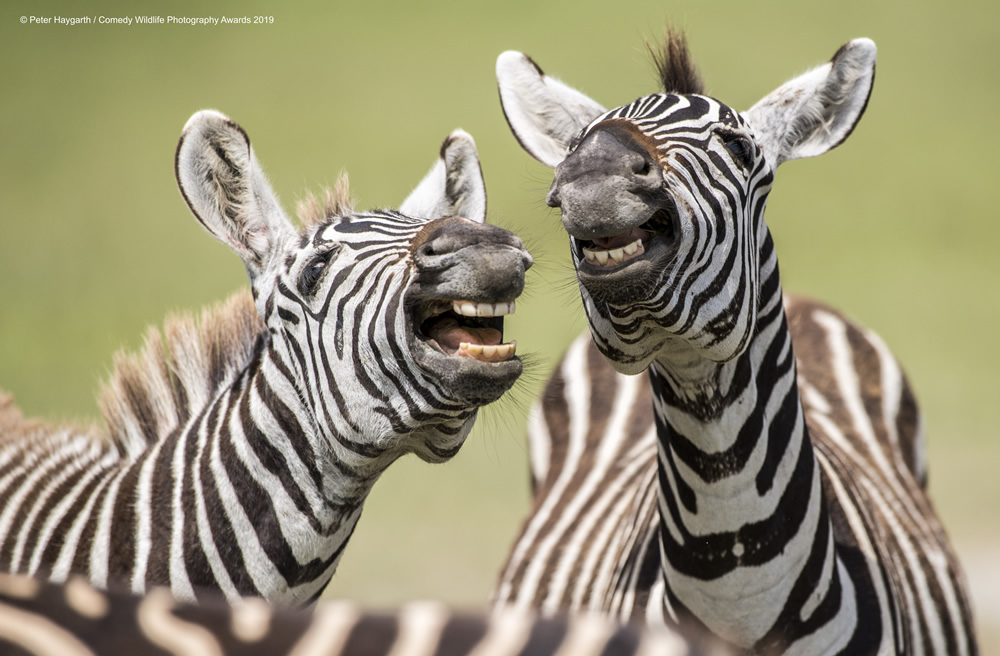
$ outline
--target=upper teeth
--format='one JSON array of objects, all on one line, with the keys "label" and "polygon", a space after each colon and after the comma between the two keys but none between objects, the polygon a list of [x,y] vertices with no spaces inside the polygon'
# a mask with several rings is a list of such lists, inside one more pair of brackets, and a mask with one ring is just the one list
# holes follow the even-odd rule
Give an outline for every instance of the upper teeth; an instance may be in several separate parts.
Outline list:
[{"label": "upper teeth", "polygon": [[476,317],[496,317],[515,313],[515,301],[492,303],[480,303],[469,301],[457,301],[452,301],[452,308],[455,313],[463,316]]},{"label": "upper teeth", "polygon": [[587,262],[601,266],[614,266],[632,258],[637,257],[645,252],[641,239],[638,239],[624,246],[612,249],[597,249],[583,248],[584,257]]}]

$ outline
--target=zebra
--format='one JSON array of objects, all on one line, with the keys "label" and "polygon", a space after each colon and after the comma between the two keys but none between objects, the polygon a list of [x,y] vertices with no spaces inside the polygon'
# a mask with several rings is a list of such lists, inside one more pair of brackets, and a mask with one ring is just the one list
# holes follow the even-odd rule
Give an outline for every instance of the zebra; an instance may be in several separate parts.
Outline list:
[{"label": "zebra", "polygon": [[593,609],[654,624],[701,626],[739,648],[755,653],[824,654],[975,654],[977,649],[963,575],[927,495],[923,428],[914,395],[900,367],[881,339],[820,302],[782,295],[774,244],[762,216],[777,166],[786,161],[823,154],[848,138],[866,108],[874,79],[877,47],[865,38],[841,46],[831,61],[786,82],[743,113],[705,95],[683,35],[669,30],[663,53],[654,53],[664,90],[611,110],[547,74],[526,55],[508,50],[496,61],[500,97],[509,126],[527,152],[556,171],[546,203],[561,210],[591,335],[571,345],[530,420],[535,502],[494,591],[495,604],[555,610]]},{"label": "zebra", "polygon": [[475,144],[467,133],[455,130],[442,145],[439,159],[398,210],[352,211],[345,175],[321,202],[314,198],[301,205],[302,230],[288,220],[261,169],[244,128],[217,111],[196,112],[184,127],[175,155],[175,170],[181,194],[201,226],[241,256],[251,288],[195,318],[184,315],[167,320],[163,332],[151,329],[139,355],[119,356],[100,403],[108,430],[25,420],[8,395],[0,396],[0,570],[62,581],[77,573],[101,588],[120,582],[135,594],[162,585],[179,599],[192,601],[218,590],[229,600],[256,595],[278,605],[299,606],[313,602],[331,579],[374,482],[395,459],[410,452],[429,462],[444,462],[458,453],[481,407],[502,397],[523,371],[514,342],[503,342],[503,317],[512,313],[532,259],[516,235],[485,223],[486,196]]},{"label": "zebra", "polygon": [[276,656],[280,654],[338,656],[462,656],[466,655],[515,656],[725,656],[732,652],[719,643],[702,649],[668,630],[616,623],[606,616],[572,615],[549,618],[514,610],[498,613],[456,612],[435,601],[410,602],[394,610],[368,610],[351,601],[325,600],[308,610],[276,608],[255,597],[233,606],[220,598],[203,599],[196,605],[177,602],[166,588],[152,587],[141,598],[119,589],[101,590],[76,575],[59,585],[24,576],[0,575],[0,652],[44,656],[116,656],[120,654],[182,654],[186,656]]}]

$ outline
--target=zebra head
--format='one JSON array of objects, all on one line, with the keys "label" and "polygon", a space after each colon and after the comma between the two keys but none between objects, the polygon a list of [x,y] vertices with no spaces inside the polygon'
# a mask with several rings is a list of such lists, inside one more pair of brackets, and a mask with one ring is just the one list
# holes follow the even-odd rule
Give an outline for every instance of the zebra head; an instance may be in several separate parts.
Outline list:
[{"label": "zebra head", "polygon": [[689,59],[683,37],[669,35],[663,57],[657,60],[665,90],[608,111],[585,95],[548,76],[528,56],[508,50],[497,59],[497,73],[501,100],[509,125],[522,146],[541,162],[556,169],[547,204],[561,209],[588,318],[597,345],[622,373],[637,373],[659,356],[686,358],[687,354],[722,363],[742,354],[754,333],[761,283],[776,267],[762,214],[776,167],[784,161],[821,154],[841,143],[850,134],[865,109],[874,79],[876,48],[872,41],[860,38],[843,46],[830,61],[784,84],[743,113],[702,94],[700,80]]},{"label": "zebra head", "polygon": [[302,399],[319,434],[342,436],[337,440],[362,456],[397,455],[412,450],[425,460],[440,461],[452,456],[467,436],[478,407],[496,400],[512,386],[523,368],[512,343],[503,343],[503,316],[514,311],[514,300],[523,290],[525,272],[533,261],[518,238],[510,232],[484,223],[487,198],[474,142],[468,134],[457,130],[443,143],[440,159],[398,210],[352,211],[346,198],[329,196],[325,208],[316,208],[300,230],[284,214],[241,127],[219,112],[201,111],[188,120],[177,147],[176,172],[180,191],[199,223],[241,257],[249,274],[255,305],[267,328],[274,376],[295,397]]}]

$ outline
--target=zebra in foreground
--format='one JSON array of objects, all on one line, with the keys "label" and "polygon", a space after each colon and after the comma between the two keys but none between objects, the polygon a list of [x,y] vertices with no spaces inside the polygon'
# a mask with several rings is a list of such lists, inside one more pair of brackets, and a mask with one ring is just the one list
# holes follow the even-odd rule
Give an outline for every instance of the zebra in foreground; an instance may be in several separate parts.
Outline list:
[{"label": "zebra in foreground", "polygon": [[522,53],[504,52],[496,63],[501,99],[510,126],[526,151],[556,170],[547,203],[561,210],[593,339],[575,342],[555,374],[531,425],[535,506],[503,572],[495,597],[498,604],[561,610],[591,609],[680,626],[700,626],[752,653],[827,654],[973,654],[977,652],[963,576],[927,496],[922,429],[914,397],[899,366],[880,339],[819,302],[782,297],[775,248],[762,216],[775,170],[784,161],[822,154],[848,138],[867,105],[874,77],[876,48],[867,38],[845,44],[830,61],[786,83],[742,114],[704,94],[682,37],[673,33],[657,62],[665,90],[609,111],[545,73]]},{"label": "zebra in foreground", "polygon": [[443,144],[439,161],[397,211],[351,212],[344,177],[323,202],[304,203],[301,231],[283,213],[240,126],[213,110],[195,113],[184,129],[176,152],[176,173],[182,195],[201,225],[239,254],[249,273],[252,295],[239,294],[196,320],[185,316],[168,320],[163,334],[151,330],[140,355],[120,357],[101,403],[108,432],[25,420],[6,396],[0,401],[0,570],[64,580],[76,572],[100,587],[121,583],[137,594],[156,584],[187,601],[218,590],[231,600],[254,595],[285,606],[315,601],[331,578],[374,482],[396,458],[411,452],[428,462],[444,462],[456,454],[474,423],[478,407],[499,399],[514,383],[523,369],[511,343],[502,343],[503,316],[512,312],[532,259],[513,233],[485,224],[485,190],[473,139],[457,130]]},{"label": "zebra in foreground", "polygon": [[281,656],[467,656],[723,656],[732,653],[721,644],[697,649],[674,633],[660,628],[643,629],[634,625],[620,625],[605,616],[585,615],[545,618],[515,610],[493,614],[454,612],[435,602],[413,602],[391,612],[372,612],[346,601],[321,601],[310,611],[275,608],[255,597],[233,606],[219,598],[202,600],[196,605],[177,603],[165,588],[151,588],[142,598],[116,590],[98,590],[79,577],[72,577],[63,584],[45,584],[29,577],[0,575],[0,653],[42,656],[116,656],[123,654],[206,656]]}]

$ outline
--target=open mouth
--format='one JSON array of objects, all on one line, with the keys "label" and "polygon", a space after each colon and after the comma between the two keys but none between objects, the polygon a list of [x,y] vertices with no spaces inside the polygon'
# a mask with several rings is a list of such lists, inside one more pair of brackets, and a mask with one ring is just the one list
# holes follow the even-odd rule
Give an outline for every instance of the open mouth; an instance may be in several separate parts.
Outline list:
[{"label": "open mouth", "polygon": [[516,350],[516,341],[503,342],[503,317],[516,311],[514,300],[491,303],[462,300],[441,300],[428,303],[416,318],[416,336],[430,347],[446,355],[468,358],[487,363],[505,362],[514,359]]},{"label": "open mouth", "polygon": [[578,253],[586,263],[598,268],[614,269],[630,261],[641,257],[648,251],[653,240],[661,240],[670,246],[674,243],[678,234],[678,218],[676,212],[672,205],[655,211],[647,221],[627,232],[591,240],[577,240]]}]

